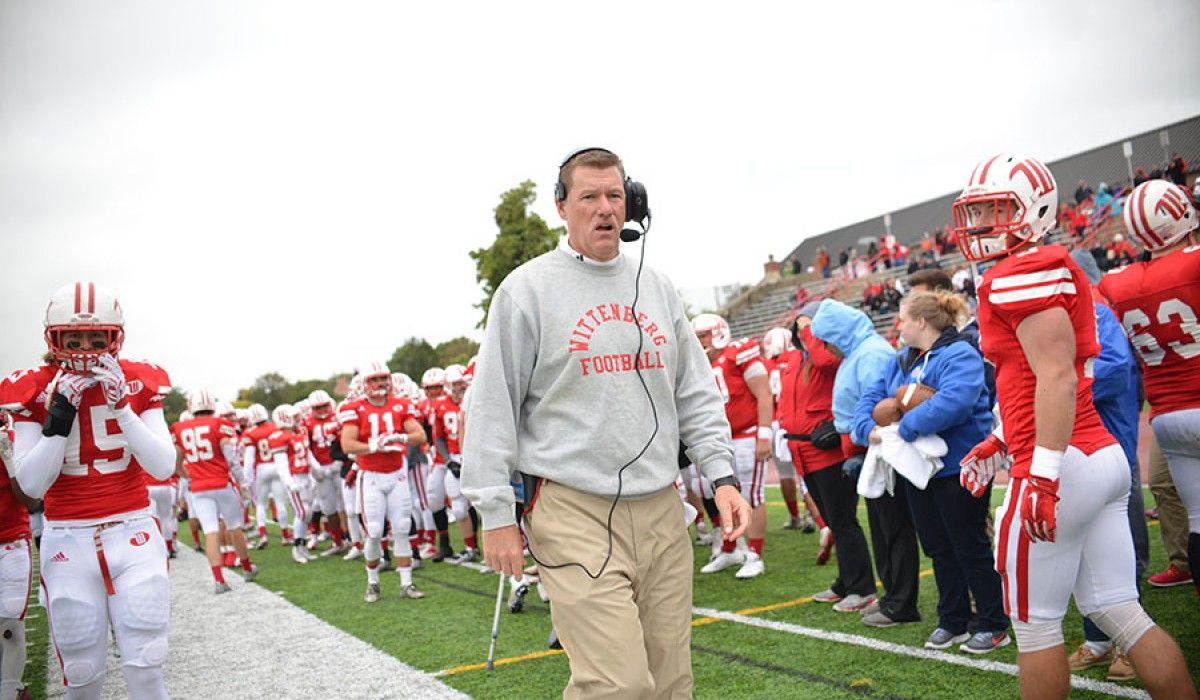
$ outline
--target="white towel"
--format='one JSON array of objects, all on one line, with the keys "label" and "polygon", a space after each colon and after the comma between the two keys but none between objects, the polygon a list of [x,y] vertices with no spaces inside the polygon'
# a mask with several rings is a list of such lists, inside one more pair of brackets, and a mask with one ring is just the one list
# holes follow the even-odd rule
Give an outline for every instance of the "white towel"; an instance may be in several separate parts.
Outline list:
[{"label": "white towel", "polygon": [[880,443],[872,443],[868,450],[857,486],[858,493],[868,498],[880,497],[885,491],[890,494],[894,493],[895,471],[918,488],[924,490],[930,478],[943,467],[942,457],[947,453],[947,447],[943,439],[936,435],[922,436],[910,443],[900,438],[897,424],[877,428]]}]

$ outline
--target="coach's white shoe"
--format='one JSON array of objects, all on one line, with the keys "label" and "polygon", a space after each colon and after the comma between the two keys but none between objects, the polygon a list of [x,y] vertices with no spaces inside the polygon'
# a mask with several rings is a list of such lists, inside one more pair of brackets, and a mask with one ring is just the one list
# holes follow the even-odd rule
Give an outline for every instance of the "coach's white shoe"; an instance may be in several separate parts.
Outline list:
[{"label": "coach's white shoe", "polygon": [[705,566],[701,568],[700,572],[704,574],[715,573],[734,566],[740,565],[745,561],[745,557],[743,553],[738,551],[732,552],[720,552],[709,561]]},{"label": "coach's white shoe", "polygon": [[351,546],[350,550],[343,558],[344,561],[349,561],[357,559],[362,557],[363,555],[362,549],[356,546]]},{"label": "coach's white shoe", "polygon": [[739,579],[750,579],[762,575],[765,571],[765,564],[762,559],[761,556],[752,551],[745,554],[745,561],[734,576]]},{"label": "coach's white shoe", "polygon": [[378,601],[380,594],[380,588],[379,584],[372,584],[368,583],[364,599],[368,603],[373,603]]},{"label": "coach's white shoe", "polygon": [[309,558],[304,554],[302,546],[294,545],[291,551],[291,556],[294,562],[301,564],[308,564]]}]

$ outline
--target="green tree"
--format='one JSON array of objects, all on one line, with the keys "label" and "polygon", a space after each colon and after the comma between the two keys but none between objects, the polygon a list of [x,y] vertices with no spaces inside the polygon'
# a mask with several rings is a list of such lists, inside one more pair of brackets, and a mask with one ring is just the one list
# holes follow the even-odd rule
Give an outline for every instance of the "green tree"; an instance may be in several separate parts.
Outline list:
[{"label": "green tree", "polygon": [[286,402],[290,396],[290,382],[280,374],[275,372],[270,372],[259,377],[249,389],[242,388],[239,392],[238,399],[263,404],[269,412],[279,405]]},{"label": "green tree", "polygon": [[[436,352],[438,359],[438,366],[445,367],[451,364],[460,364],[465,366],[470,359],[478,352],[479,344],[468,338],[460,336],[439,344],[436,348]],[[413,375],[417,380],[421,378]]]},{"label": "green tree", "polygon": [[163,412],[168,424],[172,424],[178,421],[179,414],[187,409],[187,399],[184,393],[179,389],[174,386],[164,398]]},{"label": "green tree", "polygon": [[427,369],[436,365],[439,360],[437,351],[424,338],[410,337],[405,343],[396,349],[387,363],[392,372],[403,372],[419,383],[422,373]]},{"label": "green tree", "polygon": [[483,311],[483,316],[477,327],[484,325],[493,295],[507,275],[522,264],[554,248],[565,229],[561,227],[551,228],[537,213],[528,213],[528,208],[536,198],[535,184],[527,179],[517,187],[508,191],[502,195],[500,204],[495,208],[495,220],[499,230],[496,238],[490,247],[477,249],[469,253],[477,268],[477,281],[483,285],[484,297],[476,307]]}]

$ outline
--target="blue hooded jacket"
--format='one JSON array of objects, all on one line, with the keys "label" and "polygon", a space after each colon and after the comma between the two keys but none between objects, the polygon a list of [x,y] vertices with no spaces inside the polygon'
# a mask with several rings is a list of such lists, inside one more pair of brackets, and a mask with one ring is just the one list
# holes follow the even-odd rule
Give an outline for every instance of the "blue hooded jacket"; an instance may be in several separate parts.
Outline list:
[{"label": "blue hooded jacket", "polygon": [[810,327],[814,336],[837,347],[844,357],[835,376],[832,406],[836,431],[850,435],[855,444],[865,448],[869,431],[861,432],[854,430],[854,415],[860,396],[884,375],[896,352],[874,329],[874,325],[865,313],[832,299],[822,301]]},{"label": "blue hooded jacket", "polygon": [[1128,340],[1120,324],[1111,310],[1100,302],[1095,304],[1100,352],[1093,361],[1093,402],[1104,426],[1120,444],[1130,464],[1136,466],[1140,404],[1138,385],[1138,364]]},{"label": "blue hooded jacket", "polygon": [[946,442],[948,452],[943,458],[943,467],[933,478],[957,475],[960,470],[959,462],[973,447],[986,438],[992,427],[993,416],[989,406],[983,359],[967,338],[954,328],[948,328],[925,354],[912,347],[900,352],[887,368],[886,374],[864,392],[857,405],[855,416],[855,434],[868,434],[875,424],[871,414],[878,400],[895,395],[899,386],[919,382],[937,390],[933,397],[905,414],[899,425],[900,437],[910,442],[921,436],[936,434]]}]

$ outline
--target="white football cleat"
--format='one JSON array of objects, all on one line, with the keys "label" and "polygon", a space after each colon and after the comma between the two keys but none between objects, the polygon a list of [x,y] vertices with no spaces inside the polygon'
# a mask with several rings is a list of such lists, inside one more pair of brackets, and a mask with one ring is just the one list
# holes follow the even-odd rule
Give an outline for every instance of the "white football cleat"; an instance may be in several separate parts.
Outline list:
[{"label": "white football cleat", "polygon": [[373,603],[378,601],[380,594],[380,588],[379,584],[368,584],[364,598],[365,602],[369,603]]},{"label": "white football cleat", "polygon": [[420,546],[419,552],[422,559],[432,560],[438,553],[438,547],[432,543],[425,543]]},{"label": "white football cleat", "polygon": [[309,559],[303,552],[302,546],[292,546],[291,555],[293,561],[300,564],[304,564],[308,563]]},{"label": "white football cleat", "polygon": [[745,557],[743,553],[738,551],[732,552],[720,552],[709,561],[705,566],[701,568],[700,572],[704,574],[715,573],[731,567],[743,564]]},{"label": "white football cleat", "polygon": [[351,546],[350,550],[343,558],[344,561],[349,561],[357,559],[362,557],[363,555],[362,549],[356,546]]},{"label": "white football cleat", "polygon": [[747,579],[756,577],[762,575],[765,571],[765,564],[759,555],[751,551],[745,555],[745,561],[734,576],[739,579]]},{"label": "white football cleat", "polygon": [[417,589],[412,583],[403,587],[401,596],[412,599],[420,599],[425,597],[425,594]]}]

